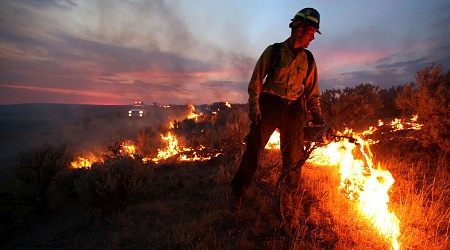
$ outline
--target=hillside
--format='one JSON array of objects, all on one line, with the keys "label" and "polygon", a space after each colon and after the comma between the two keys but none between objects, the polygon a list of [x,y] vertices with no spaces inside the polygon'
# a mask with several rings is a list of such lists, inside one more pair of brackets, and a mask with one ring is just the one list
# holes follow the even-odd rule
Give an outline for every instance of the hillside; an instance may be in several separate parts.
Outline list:
[{"label": "hillside", "polygon": [[[23,171],[29,160],[46,154],[59,155],[53,161],[59,169],[42,192],[38,190],[39,185],[20,182],[30,177],[22,175],[20,180],[11,174],[1,183],[1,249],[390,249],[390,241],[375,229],[370,220],[362,216],[358,202],[347,197],[349,193],[341,188],[342,178],[338,164],[326,165],[309,162],[302,168],[303,184],[295,199],[298,205],[300,227],[290,232],[278,209],[275,186],[280,174],[280,155],[278,150],[268,150],[264,152],[256,180],[244,202],[244,210],[237,216],[226,209],[231,190],[229,185],[239,163],[243,148],[242,141],[249,127],[244,105],[227,106],[223,103],[195,107],[183,106],[168,108],[148,107],[149,115],[140,120],[126,118],[127,107],[121,106],[110,107],[75,105],[14,105],[0,108],[3,128],[1,147],[7,151],[1,155],[3,162],[17,163],[14,172]],[[445,249],[449,248],[449,206],[448,161],[445,155],[425,155],[423,150],[420,160],[412,159],[401,143],[393,143],[392,138],[403,138],[405,133],[391,131],[381,126],[374,139],[386,138],[373,147],[383,167],[391,172],[396,182],[389,192],[391,196],[390,208],[400,220],[400,238],[401,248]],[[178,152],[170,158],[158,162],[143,160],[149,154],[155,156],[162,148],[161,138],[169,131],[178,137]],[[68,163],[81,156],[86,157],[93,154],[104,160],[80,169],[70,168]],[[211,159],[203,158],[193,161],[180,161],[180,156],[189,152],[180,148],[197,148],[197,154],[220,152]],[[133,154],[123,152],[126,140],[134,143]],[[13,165],[4,164],[3,169],[12,173]],[[82,126],[87,113],[90,118],[89,126]]]}]

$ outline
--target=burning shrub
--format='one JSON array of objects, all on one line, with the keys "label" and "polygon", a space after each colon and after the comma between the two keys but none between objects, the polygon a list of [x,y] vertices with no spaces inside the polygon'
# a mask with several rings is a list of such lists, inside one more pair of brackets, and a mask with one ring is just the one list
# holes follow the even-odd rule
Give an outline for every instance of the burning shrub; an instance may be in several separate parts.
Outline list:
[{"label": "burning shrub", "polygon": [[423,127],[418,134],[419,138],[425,146],[436,145],[446,153],[450,153],[450,102],[450,86],[449,82],[450,70],[445,75],[441,74],[441,65],[432,64],[431,66],[426,67],[422,70],[417,72],[416,77],[416,83],[410,86],[405,86],[402,93],[398,97],[396,103],[403,110],[408,111],[412,111],[418,114],[418,122],[422,123]]},{"label": "burning shrub", "polygon": [[219,104],[212,105],[209,112],[201,115],[196,120],[187,118],[182,121],[174,121],[174,131],[176,135],[184,137],[188,147],[197,147],[201,145],[209,149],[219,149],[225,153],[234,153],[241,150],[243,138],[248,132],[249,123],[247,105],[235,105],[232,107],[227,107],[223,104],[217,103]]},{"label": "burning shrub", "polygon": [[143,163],[141,159],[136,159],[126,156],[107,161],[103,163],[94,163],[90,169],[85,170],[85,174],[75,181],[75,186],[80,198],[86,202],[90,206],[102,210],[120,209],[124,208],[131,202],[138,200],[141,196],[145,195],[148,190],[147,188],[151,179],[153,170]]},{"label": "burning shrub", "polygon": [[56,175],[68,167],[71,161],[71,157],[67,153],[65,144],[55,146],[47,144],[42,144],[41,146],[34,149],[30,149],[19,157],[17,164],[17,173],[16,175],[22,185],[20,186],[19,193],[22,199],[34,206],[40,211],[44,211],[48,209],[49,187],[55,179]]}]

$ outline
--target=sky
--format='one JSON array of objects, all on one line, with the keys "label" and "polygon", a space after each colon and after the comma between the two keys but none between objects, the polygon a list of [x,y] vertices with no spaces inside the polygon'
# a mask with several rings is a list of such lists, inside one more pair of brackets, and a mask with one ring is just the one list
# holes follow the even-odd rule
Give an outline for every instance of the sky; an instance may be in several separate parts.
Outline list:
[{"label": "sky", "polygon": [[139,100],[147,103],[174,104],[209,104],[215,102],[246,103],[248,83],[257,59],[268,45],[286,40],[290,36],[289,22],[301,8],[312,7],[320,12],[320,32],[308,48],[314,55],[318,68],[320,90],[349,87],[364,83],[369,83],[384,88],[414,82],[416,72],[433,63],[441,64],[446,72],[450,66],[450,1],[444,0],[268,0],[3,0],[0,9],[0,104],[50,103],[124,105]]}]

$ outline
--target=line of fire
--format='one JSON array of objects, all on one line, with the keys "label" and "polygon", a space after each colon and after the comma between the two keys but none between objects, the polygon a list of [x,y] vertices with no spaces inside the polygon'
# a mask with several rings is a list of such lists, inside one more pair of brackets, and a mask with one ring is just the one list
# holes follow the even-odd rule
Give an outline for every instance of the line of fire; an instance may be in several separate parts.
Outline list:
[{"label": "line of fire", "polygon": [[[392,249],[399,249],[401,245],[398,239],[401,234],[400,227],[401,223],[394,212],[389,207],[390,201],[389,192],[395,181],[391,173],[378,163],[374,162],[371,146],[377,144],[377,140],[371,139],[371,135],[385,131],[414,130],[420,130],[422,125],[417,122],[417,114],[408,121],[396,119],[386,122],[379,120],[377,124],[360,133],[353,132],[351,128],[344,131],[334,131],[329,128],[313,131],[315,138],[313,143],[315,148],[307,162],[314,165],[324,167],[337,166],[341,178],[339,188],[343,195],[350,200],[359,204],[360,213],[369,221],[382,237],[389,241]],[[117,154],[141,158],[143,163],[155,165],[162,164],[168,161],[184,162],[201,161],[208,161],[223,154],[223,148],[211,148],[198,144],[194,146],[182,145],[186,140],[186,136],[180,135],[181,127],[193,128],[195,124],[207,121],[223,110],[233,108],[227,101],[224,106],[207,114],[195,111],[195,106],[189,105],[190,112],[183,121],[174,121],[167,124],[168,130],[159,136],[162,147],[150,152],[138,147],[136,142],[125,140],[119,142]],[[91,153],[76,157],[78,158],[70,164],[72,168],[90,168],[93,163],[105,161],[104,156]],[[275,130],[264,150],[275,151],[280,149],[279,132]],[[312,132],[305,128],[305,134]],[[206,132],[203,127],[201,133]]]}]

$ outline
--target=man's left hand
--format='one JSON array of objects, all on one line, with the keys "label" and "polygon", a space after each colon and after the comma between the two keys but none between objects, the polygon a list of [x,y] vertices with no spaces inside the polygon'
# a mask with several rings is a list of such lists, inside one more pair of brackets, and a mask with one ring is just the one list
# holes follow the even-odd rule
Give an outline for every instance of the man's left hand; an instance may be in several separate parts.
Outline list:
[{"label": "man's left hand", "polygon": [[312,113],[313,118],[311,122],[315,125],[322,125],[324,124],[324,120],[320,113]]}]

